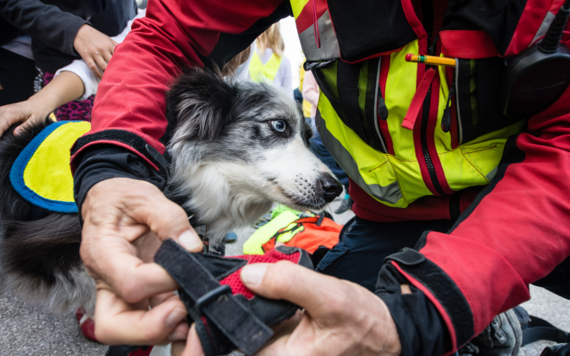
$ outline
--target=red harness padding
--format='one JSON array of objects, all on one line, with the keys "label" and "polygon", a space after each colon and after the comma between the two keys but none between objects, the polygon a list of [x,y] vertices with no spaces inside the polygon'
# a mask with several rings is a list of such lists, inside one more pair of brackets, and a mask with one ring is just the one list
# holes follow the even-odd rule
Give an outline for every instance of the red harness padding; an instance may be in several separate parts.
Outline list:
[{"label": "red harness padding", "polygon": [[255,354],[269,339],[274,334],[269,327],[287,319],[294,315],[299,307],[287,301],[267,299],[256,295],[242,284],[240,277],[240,271],[245,265],[255,263],[274,263],[285,260],[313,269],[313,265],[308,253],[298,248],[281,246],[263,255],[252,255],[225,257],[207,254],[197,254],[189,253],[172,240],[166,240],[154,256],[155,262],[167,270],[180,286],[179,294],[189,313],[189,323],[194,322],[201,344],[206,356],[224,355],[238,349],[247,355]]}]

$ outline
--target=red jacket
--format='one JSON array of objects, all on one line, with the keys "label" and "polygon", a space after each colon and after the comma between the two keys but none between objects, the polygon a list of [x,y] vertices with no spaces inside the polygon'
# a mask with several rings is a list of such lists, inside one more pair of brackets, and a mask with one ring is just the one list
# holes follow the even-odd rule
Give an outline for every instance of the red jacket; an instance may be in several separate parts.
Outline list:
[{"label": "red jacket", "polygon": [[[425,292],[441,313],[449,330],[454,350],[467,340],[482,331],[495,315],[529,299],[528,284],[546,276],[570,254],[570,98],[570,88],[558,101],[545,111],[529,119],[527,130],[511,140],[507,146],[515,158],[501,164],[497,178],[475,198],[476,191],[464,195],[460,203],[463,211],[474,200],[450,234],[430,232],[426,237],[421,252],[458,292],[456,297],[448,297],[435,280],[412,268],[393,262],[412,283]],[[79,152],[90,146],[106,143],[122,146],[140,155],[152,166],[158,168],[156,160],[145,149],[145,142],[162,154],[165,149],[161,139],[167,131],[164,91],[184,66],[207,65],[212,61],[220,66],[252,42],[260,31],[290,12],[288,5],[278,0],[199,1],[191,0],[157,0],[149,2],[146,18],[136,21],[126,40],[118,46],[100,85],[93,112],[92,131],[78,141],[73,152],[72,167],[76,167],[81,159]],[[562,0],[527,0],[523,14],[510,41],[497,50],[484,31],[451,31],[441,38],[444,53],[454,57],[485,55],[510,56],[520,52],[529,45],[548,12],[556,13]],[[450,217],[450,197],[424,198],[406,209],[396,210],[380,205],[353,184],[350,192],[356,202],[355,214],[370,220],[437,219]],[[470,309],[472,320],[467,328],[456,316],[458,304],[448,298],[455,298]],[[461,40],[467,39],[471,46],[466,46]]]}]

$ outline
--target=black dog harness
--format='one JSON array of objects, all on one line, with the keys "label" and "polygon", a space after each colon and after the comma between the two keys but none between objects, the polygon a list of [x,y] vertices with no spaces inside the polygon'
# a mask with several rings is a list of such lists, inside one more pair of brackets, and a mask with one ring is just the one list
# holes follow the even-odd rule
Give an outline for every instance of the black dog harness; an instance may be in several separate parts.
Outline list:
[{"label": "black dog harness", "polygon": [[311,268],[312,264],[309,255],[301,249],[281,246],[263,255],[239,256],[225,258],[209,254],[190,254],[172,240],[166,240],[155,255],[155,262],[165,268],[180,286],[179,294],[189,313],[188,322],[194,322],[199,337],[206,356],[222,355],[238,349],[247,355],[255,354],[269,339],[274,334],[269,327],[287,319],[294,315],[299,306],[283,300],[272,300],[255,295],[242,284],[239,274],[242,268],[248,263],[275,263],[282,260],[287,260]]}]

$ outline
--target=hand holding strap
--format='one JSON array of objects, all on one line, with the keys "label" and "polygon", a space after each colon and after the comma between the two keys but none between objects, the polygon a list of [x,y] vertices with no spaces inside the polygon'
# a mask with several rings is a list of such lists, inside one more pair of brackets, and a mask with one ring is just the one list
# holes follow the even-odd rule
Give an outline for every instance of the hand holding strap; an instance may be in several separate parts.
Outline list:
[{"label": "hand holding strap", "polygon": [[179,295],[187,308],[190,316],[194,321],[206,356],[212,356],[227,352],[228,345],[224,340],[220,340],[221,335],[247,355],[251,355],[258,351],[273,334],[272,330],[259,319],[246,305],[233,295],[230,287],[221,285],[215,277],[200,263],[195,255],[187,252],[171,239],[165,241],[155,256],[155,262],[167,270],[180,286]]}]

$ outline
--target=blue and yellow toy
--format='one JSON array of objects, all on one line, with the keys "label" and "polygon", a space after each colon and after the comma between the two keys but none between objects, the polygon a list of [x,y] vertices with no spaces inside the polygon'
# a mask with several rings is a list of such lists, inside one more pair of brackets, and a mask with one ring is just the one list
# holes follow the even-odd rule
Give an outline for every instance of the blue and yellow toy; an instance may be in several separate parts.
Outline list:
[{"label": "blue and yellow toy", "polygon": [[90,130],[91,123],[83,121],[61,121],[48,126],[29,143],[19,155],[13,165],[10,174],[10,181],[15,190],[28,202],[49,211],[63,213],[77,213],[78,209],[74,200],[73,187],[73,179],[70,167],[70,150],[77,139]]}]

